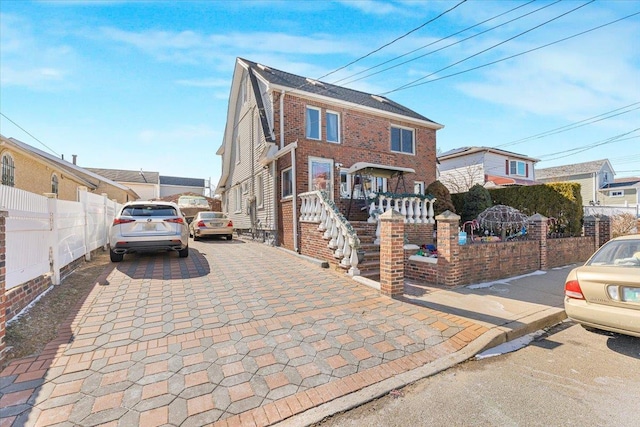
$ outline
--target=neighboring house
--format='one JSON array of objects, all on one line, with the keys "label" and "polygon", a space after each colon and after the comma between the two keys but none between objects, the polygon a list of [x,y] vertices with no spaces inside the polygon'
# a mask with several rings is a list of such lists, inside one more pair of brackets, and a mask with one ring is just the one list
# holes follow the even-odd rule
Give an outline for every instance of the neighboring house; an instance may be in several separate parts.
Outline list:
[{"label": "neighboring house", "polygon": [[217,152],[222,158],[222,174],[215,193],[222,195],[223,210],[229,214],[237,229],[258,230],[273,233],[278,244],[297,251],[298,219],[300,205],[299,194],[312,190],[325,190],[344,215],[355,198],[362,198],[371,191],[424,192],[425,187],[436,179],[436,131],[443,126],[387,98],[306,78],[243,59],[238,58],[235,64],[223,143]]},{"label": "neighboring house", "polygon": [[615,179],[612,183],[606,184],[603,187],[600,191],[602,203],[606,206],[631,206],[640,207],[640,177],[628,177]]},{"label": "neighboring house", "polygon": [[607,159],[593,161],[536,170],[537,180],[541,182],[575,182],[581,184],[581,193],[583,206],[598,205],[602,205],[605,194],[601,191],[608,185],[614,182],[614,177],[615,173],[610,163]]},{"label": "neighboring house", "polygon": [[207,195],[204,190],[208,190],[205,179],[167,176],[160,175],[160,197],[162,198],[173,195],[185,193],[194,193],[200,195]]},{"label": "neighboring house", "polygon": [[448,188],[451,193],[460,193],[465,192],[476,183],[488,187],[516,185],[536,185],[536,178],[535,165],[539,160],[531,157],[495,148],[485,147],[463,147],[445,152],[438,156],[439,168],[439,180]]},{"label": "neighboring house", "polygon": [[86,187],[89,192],[100,194],[106,193],[109,199],[114,199],[120,203],[132,200],[137,200],[140,196],[132,189],[86,169],[80,167],[75,164],[76,157],[73,155],[73,164],[13,138],[6,138],[0,134],[0,151],[2,179],[2,184],[38,194],[55,193],[59,199],[77,201],[78,197],[77,193],[79,187]]},{"label": "neighboring house", "polygon": [[160,175],[158,172],[111,169],[97,168],[85,168],[88,170],[122,184],[133,189],[139,195],[141,200],[150,200],[160,198]]}]

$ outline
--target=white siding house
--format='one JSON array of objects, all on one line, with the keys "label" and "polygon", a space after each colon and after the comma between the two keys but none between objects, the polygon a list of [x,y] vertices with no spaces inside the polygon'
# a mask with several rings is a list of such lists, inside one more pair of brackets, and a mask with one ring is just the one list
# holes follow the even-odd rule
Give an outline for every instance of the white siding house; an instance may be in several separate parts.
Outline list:
[{"label": "white siding house", "polygon": [[466,192],[473,185],[478,184],[488,187],[515,185],[536,185],[535,164],[540,160],[520,154],[488,147],[464,147],[446,152],[438,156],[440,180],[452,193]]}]

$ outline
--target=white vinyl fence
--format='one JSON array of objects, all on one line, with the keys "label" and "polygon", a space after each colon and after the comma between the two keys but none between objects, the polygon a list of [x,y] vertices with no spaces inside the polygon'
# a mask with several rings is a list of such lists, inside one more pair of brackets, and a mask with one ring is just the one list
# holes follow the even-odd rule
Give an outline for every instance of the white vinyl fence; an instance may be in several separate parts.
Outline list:
[{"label": "white vinyl fence", "polygon": [[53,284],[60,284],[60,269],[82,256],[89,260],[91,251],[100,247],[106,247],[109,227],[117,210],[121,206],[114,201],[108,200],[106,196],[89,193],[84,188],[78,191],[78,202],[59,200],[54,197],[50,198],[10,187],[0,185],[0,210],[7,212],[6,225],[6,290],[48,273],[52,274]]}]

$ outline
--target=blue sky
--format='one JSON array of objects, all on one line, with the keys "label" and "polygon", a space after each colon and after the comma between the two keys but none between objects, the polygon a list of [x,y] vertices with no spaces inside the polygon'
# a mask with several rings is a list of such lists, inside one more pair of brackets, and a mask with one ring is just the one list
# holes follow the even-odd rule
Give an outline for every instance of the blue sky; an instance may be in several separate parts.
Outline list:
[{"label": "blue sky", "polygon": [[[42,1],[0,0],[0,133],[69,159],[76,153],[79,166],[157,171],[164,175],[211,179],[215,186],[221,173],[221,160],[215,153],[222,141],[235,57],[242,57],[307,77],[318,78],[373,51],[451,9],[446,14],[375,53],[321,80],[387,96],[446,126],[437,135],[438,149],[442,152],[463,146],[481,145],[501,148],[541,159],[538,168],[609,158],[618,177],[640,175],[640,14],[577,37],[471,71],[467,70],[506,58],[640,12],[640,1],[467,1],[335,1],[179,1]],[[408,63],[359,80],[351,81],[410,59]],[[355,74],[418,49],[413,53],[361,74]],[[393,91],[417,79],[421,85]],[[529,138],[561,127],[563,132]],[[489,19],[521,6],[499,18]]]}]

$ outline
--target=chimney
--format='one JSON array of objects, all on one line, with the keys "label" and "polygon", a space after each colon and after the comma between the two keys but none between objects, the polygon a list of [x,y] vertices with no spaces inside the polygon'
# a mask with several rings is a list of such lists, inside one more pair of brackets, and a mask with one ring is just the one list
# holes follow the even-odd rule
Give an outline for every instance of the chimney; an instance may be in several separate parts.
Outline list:
[{"label": "chimney", "polygon": [[73,165],[76,165],[77,156],[76,154],[72,154],[72,161]]},{"label": "chimney", "polygon": [[62,154],[61,157],[62,160],[64,160],[64,154]]}]

